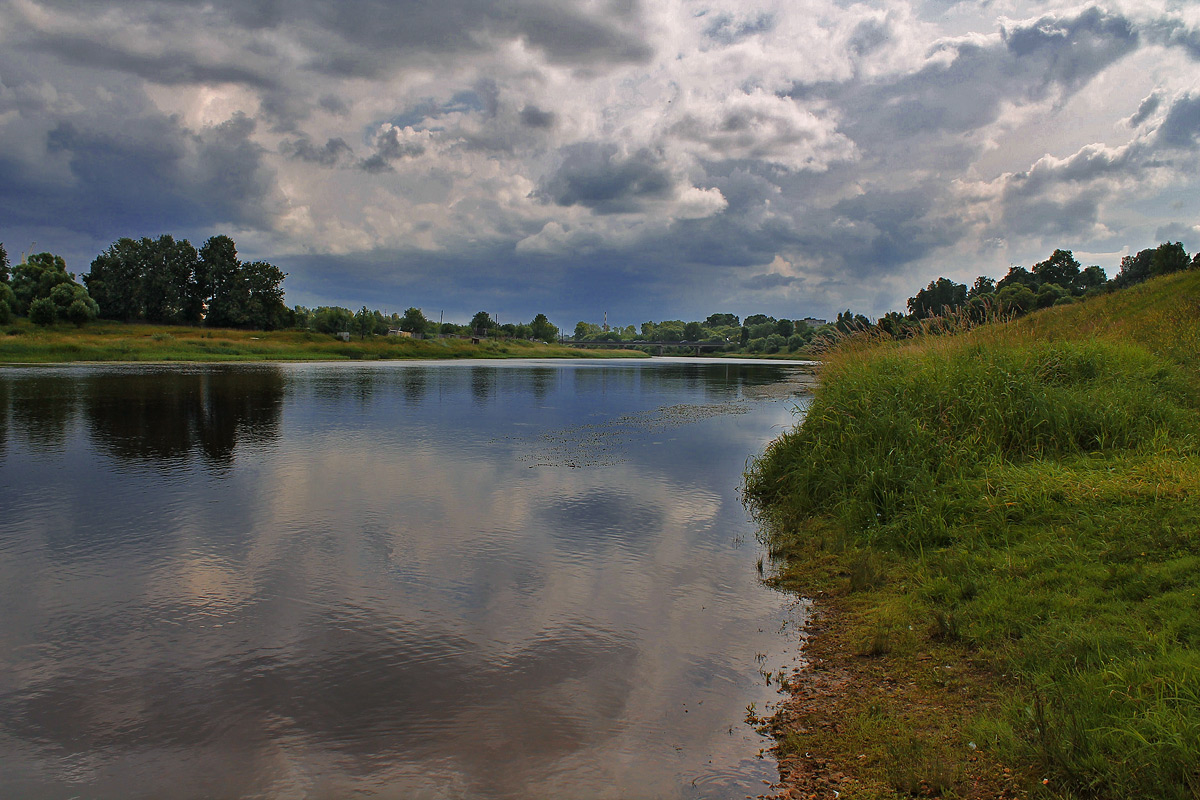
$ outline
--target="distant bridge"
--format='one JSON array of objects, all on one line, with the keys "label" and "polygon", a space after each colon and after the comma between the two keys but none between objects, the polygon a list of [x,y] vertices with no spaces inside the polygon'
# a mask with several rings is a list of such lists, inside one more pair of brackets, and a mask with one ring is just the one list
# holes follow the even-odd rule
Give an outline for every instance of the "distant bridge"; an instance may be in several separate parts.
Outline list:
[{"label": "distant bridge", "polygon": [[648,347],[656,348],[661,356],[666,348],[684,348],[695,351],[698,356],[704,350],[714,351],[723,349],[727,343],[723,342],[652,341],[648,340],[620,341],[605,341],[585,340],[581,341],[563,340],[561,343],[567,346],[581,348],[624,349],[638,349]]}]

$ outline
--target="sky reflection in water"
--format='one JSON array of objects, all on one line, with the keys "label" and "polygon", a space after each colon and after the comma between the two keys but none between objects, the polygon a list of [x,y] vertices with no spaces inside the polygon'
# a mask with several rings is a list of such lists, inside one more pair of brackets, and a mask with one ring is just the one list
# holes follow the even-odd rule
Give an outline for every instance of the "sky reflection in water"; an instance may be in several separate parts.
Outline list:
[{"label": "sky reflection in water", "polygon": [[763,743],[742,721],[749,702],[761,707],[776,696],[759,672],[793,659],[798,612],[790,600],[758,585],[754,562],[761,554],[736,493],[744,461],[791,420],[795,399],[746,399],[792,373],[780,365],[573,363],[313,365],[19,369],[0,372],[0,480],[5,496],[0,542],[0,785],[8,795],[30,797],[348,796],[361,791],[379,797],[741,797],[772,776],[772,764],[754,758]]}]

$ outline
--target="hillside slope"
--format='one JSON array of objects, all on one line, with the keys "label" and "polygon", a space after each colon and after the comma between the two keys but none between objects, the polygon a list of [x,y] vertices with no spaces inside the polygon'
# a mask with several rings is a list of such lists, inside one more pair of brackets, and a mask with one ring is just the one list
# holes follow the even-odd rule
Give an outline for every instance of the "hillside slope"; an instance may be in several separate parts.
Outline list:
[{"label": "hillside slope", "polygon": [[805,592],[826,591],[835,614],[829,636],[846,670],[892,676],[889,684],[912,687],[898,692],[847,691],[818,737],[796,723],[781,733],[783,753],[821,750],[832,760],[853,762],[855,797],[928,792],[948,796],[995,796],[1002,784],[1037,797],[1200,797],[1200,361],[1200,271],[1163,277],[1131,289],[959,334],[900,343],[848,342],[828,358],[816,398],[801,425],[777,439],[747,474],[746,499],[763,521],[781,583]]}]

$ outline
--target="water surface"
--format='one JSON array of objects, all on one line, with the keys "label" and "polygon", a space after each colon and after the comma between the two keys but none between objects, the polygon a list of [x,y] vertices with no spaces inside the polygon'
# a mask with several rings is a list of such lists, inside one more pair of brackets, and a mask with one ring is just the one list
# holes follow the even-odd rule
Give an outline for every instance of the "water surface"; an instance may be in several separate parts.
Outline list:
[{"label": "water surface", "polygon": [[745,797],[775,777],[773,763],[756,756],[767,743],[744,723],[748,703],[760,710],[777,695],[764,676],[795,658],[795,603],[759,584],[756,562],[763,556],[736,492],[745,460],[793,420],[795,368],[779,365],[652,361],[23,368],[0,370],[0,794],[6,797],[631,798]]}]

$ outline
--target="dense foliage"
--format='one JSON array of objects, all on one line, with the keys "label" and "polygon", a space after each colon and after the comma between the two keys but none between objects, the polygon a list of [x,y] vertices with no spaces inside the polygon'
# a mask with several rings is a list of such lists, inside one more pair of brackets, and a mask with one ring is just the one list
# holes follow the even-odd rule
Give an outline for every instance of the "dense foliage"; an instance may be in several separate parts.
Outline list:
[{"label": "dense foliage", "polygon": [[211,237],[198,251],[186,240],[177,241],[167,234],[156,240],[121,238],[93,261],[90,272],[83,279],[105,318],[171,324],[198,324],[202,321],[208,326],[271,330],[291,325],[291,313],[284,304],[282,282],[286,275],[271,263],[239,261],[234,240],[222,235]]}]

